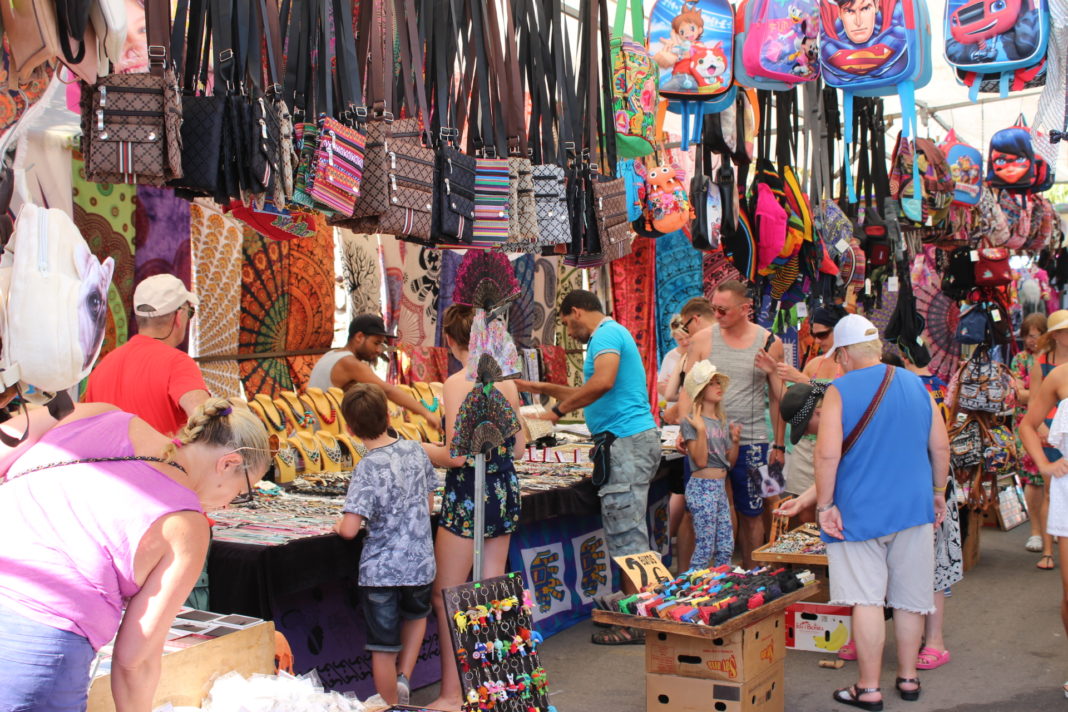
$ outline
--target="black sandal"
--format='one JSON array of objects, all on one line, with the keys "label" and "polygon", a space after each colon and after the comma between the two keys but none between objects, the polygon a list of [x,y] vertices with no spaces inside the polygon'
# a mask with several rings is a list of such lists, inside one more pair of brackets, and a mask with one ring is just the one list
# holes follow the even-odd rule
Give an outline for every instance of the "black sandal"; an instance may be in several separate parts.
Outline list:
[{"label": "black sandal", "polygon": [[864,694],[873,694],[882,692],[880,688],[858,688],[855,684],[850,687],[836,690],[833,694],[833,698],[836,702],[847,705],[874,712],[881,712],[883,709],[883,702],[881,699],[877,701],[863,701],[858,698]]},{"label": "black sandal", "polygon": [[[899,693],[902,700],[909,701],[916,701],[919,699],[921,690],[920,681],[918,678],[907,678],[897,677],[895,685]],[[912,684],[913,682],[917,686],[915,690],[908,690],[902,689],[901,684],[904,683]]]}]

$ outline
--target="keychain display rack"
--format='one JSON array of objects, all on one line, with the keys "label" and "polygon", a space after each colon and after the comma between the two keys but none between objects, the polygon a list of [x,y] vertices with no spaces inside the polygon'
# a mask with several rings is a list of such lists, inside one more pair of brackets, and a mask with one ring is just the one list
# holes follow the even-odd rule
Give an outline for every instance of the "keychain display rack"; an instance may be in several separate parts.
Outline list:
[{"label": "keychain display rack", "polygon": [[450,622],[450,630],[458,666],[466,712],[492,710],[496,712],[555,712],[548,702],[547,679],[536,651],[542,637],[534,631],[530,606],[525,600],[521,577],[513,572],[503,576],[469,583],[443,590],[445,610]]}]

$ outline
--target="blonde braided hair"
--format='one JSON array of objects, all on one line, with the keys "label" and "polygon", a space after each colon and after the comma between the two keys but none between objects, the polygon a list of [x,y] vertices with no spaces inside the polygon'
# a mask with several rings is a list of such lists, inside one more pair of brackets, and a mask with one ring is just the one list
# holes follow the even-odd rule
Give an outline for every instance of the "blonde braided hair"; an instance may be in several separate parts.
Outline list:
[{"label": "blonde braided hair", "polygon": [[[270,463],[270,447],[266,430],[261,422],[248,408],[244,401],[218,397],[208,397],[195,411],[174,439],[183,446],[198,443],[235,450],[241,448],[241,455],[250,472],[255,473],[265,471]],[[179,446],[173,442],[165,448],[162,458],[168,459],[174,455]]]}]

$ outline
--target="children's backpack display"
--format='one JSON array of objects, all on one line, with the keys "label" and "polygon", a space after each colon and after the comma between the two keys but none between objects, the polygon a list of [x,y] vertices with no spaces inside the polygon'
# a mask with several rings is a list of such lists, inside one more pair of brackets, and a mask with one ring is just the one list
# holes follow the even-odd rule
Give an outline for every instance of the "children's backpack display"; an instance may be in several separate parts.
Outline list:
[{"label": "children's backpack display", "polygon": [[738,37],[735,44],[735,77],[744,86],[761,89],[784,90],[803,82],[813,81],[819,77],[819,12],[816,0],[747,0],[739,6],[736,18]]},{"label": "children's backpack display", "polygon": [[950,172],[955,184],[953,199],[954,204],[964,206],[974,206],[979,204],[983,178],[982,167],[982,154],[978,149],[960,140],[955,131],[951,129],[939,147],[945,156],[948,163]]},{"label": "children's backpack display", "polygon": [[667,162],[647,168],[639,158],[635,163],[636,172],[640,175],[644,175],[644,182],[639,185],[638,196],[643,206],[643,217],[638,220],[645,220],[645,229],[640,233],[646,236],[655,237],[677,231],[687,226],[694,217],[694,212],[687,192],[682,182],[684,174],[676,167]]},{"label": "children's backpack display", "polygon": [[[611,38],[613,110],[616,132],[616,142],[619,155],[624,158],[645,156],[653,153],[654,126],[659,72],[645,45],[644,26],[644,12],[642,0],[621,0],[617,3],[616,14]],[[628,4],[631,11],[633,40],[624,40],[624,33]]]},{"label": "children's backpack display", "polygon": [[734,25],[733,11],[728,0],[657,0],[650,13],[649,47],[659,72],[659,89],[661,97],[684,101],[704,101],[728,91],[732,83],[732,68]]},{"label": "children's backpack display", "polygon": [[[843,89],[844,98],[844,138],[847,152],[851,151],[853,140],[853,96],[883,96],[897,93],[901,98],[903,134],[911,140],[917,136],[917,121],[915,109],[915,90],[925,85],[931,76],[930,34],[925,0],[840,0],[820,0],[821,25],[820,48],[821,71],[826,85]],[[902,207],[909,218],[916,222],[922,221],[921,195],[902,202]],[[850,162],[846,160],[844,168],[849,203],[857,203]],[[913,183],[919,183],[919,166],[914,162]],[[849,23],[843,21],[843,13],[848,13]]]},{"label": "children's backpack display", "polygon": [[108,310],[108,293],[114,269],[114,260],[108,256],[102,263],[93,255],[72,219],[63,210],[42,208],[28,203],[22,207],[15,224],[15,231],[0,259],[0,331],[2,338],[0,373],[4,388],[21,383],[24,394],[33,399],[32,391],[52,393],[70,388],[87,377],[99,354],[103,341]]},{"label": "children's backpack display", "polygon": [[989,147],[986,183],[992,187],[1018,193],[1033,193],[1042,192],[1052,187],[1054,180],[1053,168],[1034,149],[1032,130],[1027,125],[1022,114],[1013,126],[999,131],[992,136]]},{"label": "children's backpack display", "polygon": [[1050,31],[1048,0],[947,0],[944,15],[945,57],[951,67],[956,69],[960,80],[971,88],[970,92],[973,102],[984,85],[996,84],[1002,96],[1006,96],[1010,88],[1015,89],[1034,83],[1045,71],[1045,57]]}]

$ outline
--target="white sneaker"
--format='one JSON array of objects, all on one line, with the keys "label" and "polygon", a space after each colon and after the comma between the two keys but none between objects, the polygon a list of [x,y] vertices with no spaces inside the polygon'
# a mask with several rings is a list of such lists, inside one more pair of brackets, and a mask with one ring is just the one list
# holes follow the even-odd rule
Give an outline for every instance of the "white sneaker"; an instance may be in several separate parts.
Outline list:
[{"label": "white sneaker", "polygon": [[1042,549],[1042,541],[1040,536],[1032,535],[1027,540],[1025,544],[1025,550],[1032,552],[1040,552]]},{"label": "white sneaker", "polygon": [[403,674],[399,674],[397,679],[398,697],[398,704],[403,705],[408,705],[410,700],[410,683],[407,677]]}]

